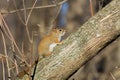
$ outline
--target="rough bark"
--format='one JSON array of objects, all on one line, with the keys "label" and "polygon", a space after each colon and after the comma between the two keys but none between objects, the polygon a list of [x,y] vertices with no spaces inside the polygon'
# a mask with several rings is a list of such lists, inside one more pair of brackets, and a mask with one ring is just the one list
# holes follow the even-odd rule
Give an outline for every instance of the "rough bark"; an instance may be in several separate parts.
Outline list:
[{"label": "rough bark", "polygon": [[82,26],[80,27],[78,31],[77,31],[71,35],[65,40],[64,41],[62,45],[56,47],[55,50],[51,56],[46,58],[42,60],[38,63],[37,69],[35,77],[35,80],[64,80],[66,79],[73,73],[77,70],[88,61],[95,56],[95,55],[112,41],[117,38],[120,34],[120,0],[114,0],[94,16],[87,22]]}]

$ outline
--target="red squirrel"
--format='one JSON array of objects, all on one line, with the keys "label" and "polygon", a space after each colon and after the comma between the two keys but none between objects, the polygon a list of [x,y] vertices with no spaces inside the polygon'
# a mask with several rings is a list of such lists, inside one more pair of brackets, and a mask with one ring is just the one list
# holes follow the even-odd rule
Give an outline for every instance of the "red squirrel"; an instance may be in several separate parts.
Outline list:
[{"label": "red squirrel", "polygon": [[38,46],[38,53],[41,57],[41,55],[45,57],[48,56],[53,52],[54,48],[57,44],[61,44],[61,41],[62,35],[63,37],[66,31],[63,29],[52,29],[52,30],[49,35],[45,36],[40,42]]},{"label": "red squirrel", "polygon": [[[38,46],[38,54],[41,56],[47,57],[48,56],[53,52],[54,48],[57,44],[61,44],[62,42],[61,41],[62,35],[63,37],[66,31],[62,29],[52,29],[52,30],[49,35],[46,35],[40,42]],[[28,73],[31,68],[30,67],[26,67],[25,69],[18,73],[20,74],[16,75],[20,78],[24,76],[24,75]],[[32,67],[36,64],[34,62],[34,65],[33,63],[31,67]]]}]

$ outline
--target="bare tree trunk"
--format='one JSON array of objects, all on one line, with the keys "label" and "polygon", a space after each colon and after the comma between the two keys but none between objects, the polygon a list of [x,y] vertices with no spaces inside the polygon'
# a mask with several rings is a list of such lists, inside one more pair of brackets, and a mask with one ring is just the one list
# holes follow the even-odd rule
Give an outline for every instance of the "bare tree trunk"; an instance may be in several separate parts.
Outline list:
[{"label": "bare tree trunk", "polygon": [[42,60],[38,63],[37,69],[35,77],[35,80],[64,80],[68,78],[68,77],[82,66],[88,61],[96,55],[97,55],[97,53],[105,47],[112,41],[117,38],[120,34],[120,0],[113,0],[111,3],[106,6],[106,7],[93,17],[81,27],[79,29],[76,33],[74,33],[67,38],[63,43],[63,44],[57,47],[56,48],[53,54],[49,57]]}]

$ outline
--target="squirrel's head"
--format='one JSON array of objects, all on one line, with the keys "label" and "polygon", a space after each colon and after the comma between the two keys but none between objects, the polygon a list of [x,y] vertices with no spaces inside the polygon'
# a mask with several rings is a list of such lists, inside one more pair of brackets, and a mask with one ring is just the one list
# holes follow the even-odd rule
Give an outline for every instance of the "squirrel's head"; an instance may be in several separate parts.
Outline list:
[{"label": "squirrel's head", "polygon": [[64,36],[66,31],[63,29],[53,29],[52,32],[54,34],[57,36]]}]

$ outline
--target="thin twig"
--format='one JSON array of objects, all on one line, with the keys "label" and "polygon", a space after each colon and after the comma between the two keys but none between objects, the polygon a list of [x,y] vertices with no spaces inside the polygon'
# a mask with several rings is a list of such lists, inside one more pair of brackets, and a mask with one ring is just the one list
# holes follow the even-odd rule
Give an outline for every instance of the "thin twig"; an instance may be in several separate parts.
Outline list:
[{"label": "thin twig", "polygon": [[21,0],[23,1],[23,5],[24,13],[25,23],[27,18],[26,15],[26,11],[25,4],[25,0]]},{"label": "thin twig", "polygon": [[92,0],[88,0],[90,1],[90,8],[91,16],[93,16],[94,15],[92,3]]},{"label": "thin twig", "polygon": [[28,38],[30,43],[32,43],[32,41],[30,37],[30,32],[29,34],[28,26],[27,26],[32,12],[37,2],[37,0],[35,0],[35,1],[31,9],[28,14],[28,16],[25,23],[26,30]]},{"label": "thin twig", "polygon": [[[16,71],[17,75],[19,73],[18,68],[17,61],[16,60],[16,56],[14,56],[14,60],[15,64],[14,62]],[[15,54],[14,53],[14,55],[15,55]]]},{"label": "thin twig", "polygon": [[35,1],[30,11],[29,12],[25,25],[27,25],[32,12],[37,2],[37,0],[35,0]]},{"label": "thin twig", "polygon": [[62,4],[60,5],[59,6],[57,2],[56,1],[57,10],[58,10],[54,18],[51,22],[51,24],[49,30],[51,30],[59,14],[61,10],[62,6]]},{"label": "thin twig", "polygon": [[116,80],[112,73],[110,71],[110,74],[113,79],[114,80]]},{"label": "thin twig", "polygon": [[31,41],[29,30],[27,25],[25,25],[25,27],[27,34],[28,39],[30,43],[32,43],[32,39]]},{"label": "thin twig", "polygon": [[61,10],[62,6],[62,3],[60,6],[59,4],[56,0],[57,11],[58,10],[55,16],[51,22],[51,25],[50,25],[48,33],[50,32],[53,27],[58,16]]},{"label": "thin twig", "polygon": [[12,49],[14,60],[14,62],[17,75],[18,73],[18,67],[16,59],[16,58],[15,54],[16,56],[15,52],[14,43],[12,41]]},{"label": "thin twig", "polygon": [[7,80],[5,78],[5,71],[4,60],[2,58],[2,68],[3,76],[3,80]]},{"label": "thin twig", "polygon": [[8,38],[9,39],[11,40],[10,36],[6,31],[4,25],[3,27],[3,22],[1,12],[0,13],[0,28],[1,30]]},{"label": "thin twig", "polygon": [[23,54],[22,59],[23,59],[21,63],[25,62],[28,67],[29,65],[30,64],[26,61],[26,57],[24,53],[24,43],[22,41],[22,52]]},{"label": "thin twig", "polygon": [[21,50],[24,55],[24,43],[22,41],[22,50]]},{"label": "thin twig", "polygon": [[[5,38],[2,32],[1,31],[2,39],[4,47],[5,56],[9,56],[7,54],[7,49],[6,45]],[[11,77],[9,64],[8,59],[7,57],[6,59],[7,67],[8,73],[8,77]],[[10,80],[10,78],[7,79]]]},{"label": "thin twig", "polygon": [[31,80],[31,75],[32,69],[32,65],[33,61],[32,63],[33,59],[33,43],[31,43],[31,45],[30,50],[31,48],[30,57],[30,66],[29,71],[29,75],[28,75],[30,80]]},{"label": "thin twig", "polygon": [[22,52],[20,50],[17,45],[11,32],[9,28],[1,14],[0,15],[3,21],[4,25],[4,27],[5,27],[7,32],[10,36],[16,48],[21,56],[22,56]]},{"label": "thin twig", "polygon": [[36,69],[37,69],[38,59],[35,61],[35,65],[34,69],[32,77],[31,75],[32,79],[33,80],[34,80]]},{"label": "thin twig", "polygon": [[0,54],[0,56],[3,56],[1,57],[6,59],[7,58],[13,63],[15,62],[8,56],[6,56],[2,54]]},{"label": "thin twig", "polygon": [[[32,65],[33,57],[33,42],[32,42],[31,45],[30,49],[31,47],[30,58],[30,65]],[[32,30],[32,32],[32,41],[34,41],[33,40],[34,34]]]},{"label": "thin twig", "polygon": [[16,1],[14,0],[13,1],[15,8],[16,9],[18,10],[16,13],[17,13],[18,17],[22,24],[25,24],[24,21],[23,22],[21,15],[20,17],[20,13],[19,12],[18,14],[19,10],[20,9],[17,9]]},{"label": "thin twig", "polygon": [[12,40],[10,36],[5,29],[6,28],[2,26],[4,25],[0,26],[0,30],[7,36],[10,41],[12,41]]},{"label": "thin twig", "polygon": [[[31,43],[30,35],[27,24],[28,24],[29,19],[32,11],[32,8],[28,15],[28,18],[25,19],[25,23],[20,16],[20,15],[17,10],[17,13],[17,14],[20,20],[25,26],[25,27],[29,41]],[[23,2],[24,10],[23,8],[24,12],[25,17],[26,15],[26,9],[24,4],[24,0]],[[13,0],[14,2],[15,8],[18,9],[17,8],[15,0]],[[33,7],[34,7],[34,6],[33,5]]]},{"label": "thin twig", "polygon": [[99,0],[98,2],[99,8],[99,10],[101,10],[103,6],[103,0]]},{"label": "thin twig", "polygon": [[58,2],[56,0],[56,6],[58,11],[57,12],[52,22],[52,25],[54,23],[58,16],[61,10],[62,6],[63,5],[58,5]]},{"label": "thin twig", "polygon": [[[56,4],[52,4],[52,5],[40,6],[35,7],[32,9],[38,9],[47,8],[56,7]],[[15,13],[19,11],[24,11],[24,9],[17,9],[18,10],[9,11],[9,13]],[[68,1],[69,0],[64,0],[60,2],[57,4],[60,5]],[[31,9],[31,7],[27,8],[24,8],[27,10]]]},{"label": "thin twig", "polygon": [[[2,26],[6,28],[7,29],[3,31],[5,32],[6,30],[7,34],[9,34],[11,40],[15,46],[21,56],[23,56],[22,53],[16,43],[13,36],[8,27],[4,19],[0,13],[0,16],[5,26]],[[22,58],[17,55],[15,56],[22,61],[24,60],[22,59],[24,58]],[[26,65],[30,65],[26,62],[28,61],[24,61],[26,64]]]}]

